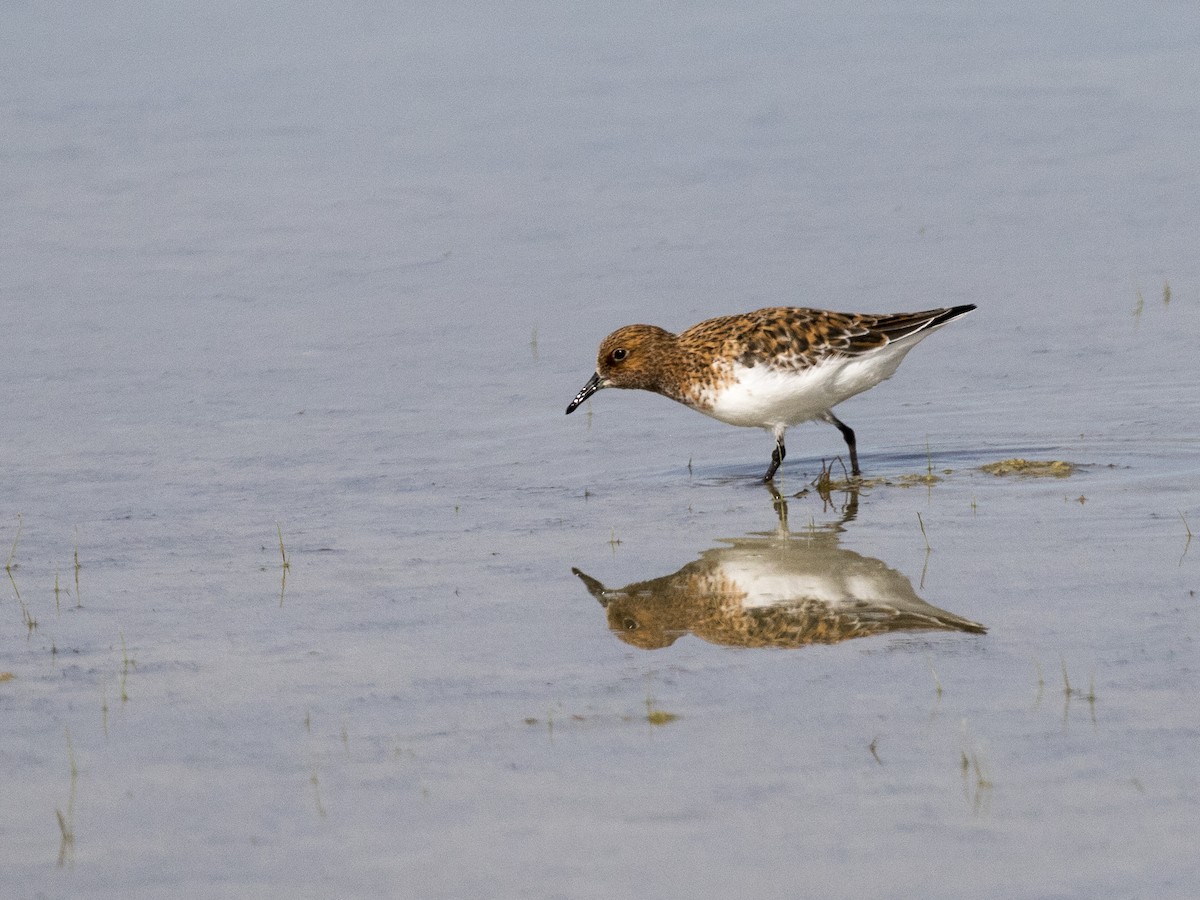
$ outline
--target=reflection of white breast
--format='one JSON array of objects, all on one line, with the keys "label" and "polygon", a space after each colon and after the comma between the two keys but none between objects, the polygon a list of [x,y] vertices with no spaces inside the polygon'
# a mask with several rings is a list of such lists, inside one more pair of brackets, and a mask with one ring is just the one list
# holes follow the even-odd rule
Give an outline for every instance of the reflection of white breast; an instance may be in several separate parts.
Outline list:
[{"label": "reflection of white breast", "polygon": [[879,600],[895,593],[895,586],[889,591],[883,591],[875,579],[859,577],[849,580],[834,570],[821,567],[790,571],[773,564],[769,558],[744,555],[734,559],[724,559],[720,565],[721,574],[744,592],[743,607],[764,607],[814,601],[833,607],[864,599]]},{"label": "reflection of white breast", "polygon": [[908,578],[877,560],[834,546],[789,541],[772,545],[737,543],[732,546],[713,550],[706,554],[720,576],[744,594],[741,604],[745,608],[818,602],[832,611],[852,604],[859,605],[864,603],[894,607],[929,607],[916,595]]}]

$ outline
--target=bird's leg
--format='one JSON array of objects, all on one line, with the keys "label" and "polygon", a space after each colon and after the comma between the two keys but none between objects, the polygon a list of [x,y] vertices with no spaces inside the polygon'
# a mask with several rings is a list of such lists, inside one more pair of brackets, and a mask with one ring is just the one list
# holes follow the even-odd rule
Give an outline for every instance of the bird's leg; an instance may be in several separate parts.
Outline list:
[{"label": "bird's leg", "polygon": [[830,412],[823,415],[824,420],[835,426],[841,433],[848,447],[851,463],[851,473],[853,477],[862,477],[858,462],[856,448],[856,439],[854,431]]},{"label": "bird's leg", "polygon": [[771,482],[776,472],[787,454],[782,433],[776,437],[776,446],[772,454],[771,463],[766,473],[763,478],[764,483]]}]

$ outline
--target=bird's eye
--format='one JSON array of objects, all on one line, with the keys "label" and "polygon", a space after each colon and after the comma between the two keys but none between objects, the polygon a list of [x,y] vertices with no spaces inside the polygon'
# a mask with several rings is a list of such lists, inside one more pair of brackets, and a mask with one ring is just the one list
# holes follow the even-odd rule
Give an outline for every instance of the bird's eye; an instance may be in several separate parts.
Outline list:
[{"label": "bird's eye", "polygon": [[612,351],[611,358],[614,362],[622,362],[627,356],[627,351],[623,348],[617,348]]},{"label": "bird's eye", "polygon": [[623,628],[627,631],[634,631],[638,629],[638,624],[636,620],[631,617],[625,617],[622,621]]}]

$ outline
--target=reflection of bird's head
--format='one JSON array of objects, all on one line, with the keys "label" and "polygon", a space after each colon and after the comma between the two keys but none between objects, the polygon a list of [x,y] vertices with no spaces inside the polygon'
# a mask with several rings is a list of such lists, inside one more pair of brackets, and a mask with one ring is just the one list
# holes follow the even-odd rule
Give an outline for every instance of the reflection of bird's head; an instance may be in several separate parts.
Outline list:
[{"label": "reflection of bird's head", "polygon": [[672,627],[662,621],[665,610],[653,603],[649,603],[636,592],[606,589],[602,583],[577,569],[571,571],[583,581],[590,594],[597,599],[606,610],[609,628],[625,642],[642,649],[660,649],[671,645],[686,632],[686,628]]},{"label": "reflection of bird's head", "polygon": [[655,621],[653,608],[636,603],[633,598],[623,597],[611,600],[607,607],[608,627],[625,642],[643,649],[660,649],[671,645],[686,631],[682,629],[669,629],[664,627],[662,623]]}]

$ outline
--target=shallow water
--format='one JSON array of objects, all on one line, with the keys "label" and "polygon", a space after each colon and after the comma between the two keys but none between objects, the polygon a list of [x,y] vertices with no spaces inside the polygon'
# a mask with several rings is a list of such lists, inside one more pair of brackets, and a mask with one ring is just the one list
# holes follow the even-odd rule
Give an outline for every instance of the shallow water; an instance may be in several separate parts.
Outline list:
[{"label": "shallow water", "polygon": [[[0,765],[0,880],[3,896],[706,896],[1191,897],[1196,883],[1198,675],[1200,475],[1197,471],[1200,187],[1200,15],[1186,4],[946,11],[931,4],[855,4],[818,14],[778,6],[429,8],[360,3],[332,13],[315,6],[208,5],[201,11],[8,4],[0,14],[0,335],[0,555],[11,553],[0,599]],[[823,498],[809,484],[843,446],[835,429],[813,423],[788,433],[787,534],[760,476],[772,447],[766,433],[728,428],[654,396],[607,390],[567,419],[562,410],[592,370],[597,341],[616,325],[647,320],[676,330],[709,316],[781,302],[888,312],[966,302],[980,309],[921,344],[892,381],[838,408],[857,433],[868,487]],[[674,626],[670,646],[646,651],[624,639],[573,567],[613,589],[670,576],[729,547],[820,544],[988,632],[901,632],[787,649],[733,649],[713,629]],[[1077,463],[1069,479],[992,477],[978,466],[1015,456]]]}]

